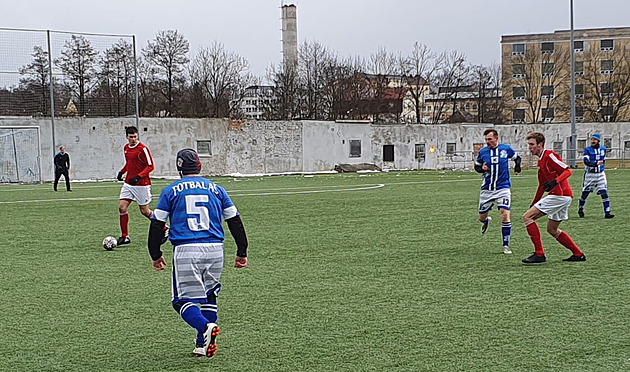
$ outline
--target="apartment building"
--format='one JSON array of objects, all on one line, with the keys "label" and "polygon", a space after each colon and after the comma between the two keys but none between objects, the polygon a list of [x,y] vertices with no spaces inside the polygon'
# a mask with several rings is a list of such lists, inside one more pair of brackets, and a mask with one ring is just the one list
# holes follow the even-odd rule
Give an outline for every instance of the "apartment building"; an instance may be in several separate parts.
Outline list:
[{"label": "apartment building", "polygon": [[[504,107],[503,117],[505,122],[518,123],[541,123],[566,122],[570,121],[570,86],[571,80],[570,67],[571,55],[569,30],[561,30],[550,33],[515,35],[503,35],[501,41],[502,67],[503,71],[502,80]],[[576,79],[575,93],[576,101],[576,121],[630,121],[630,27],[617,28],[578,29],[574,31],[574,43],[572,47],[575,53],[574,71]]]}]

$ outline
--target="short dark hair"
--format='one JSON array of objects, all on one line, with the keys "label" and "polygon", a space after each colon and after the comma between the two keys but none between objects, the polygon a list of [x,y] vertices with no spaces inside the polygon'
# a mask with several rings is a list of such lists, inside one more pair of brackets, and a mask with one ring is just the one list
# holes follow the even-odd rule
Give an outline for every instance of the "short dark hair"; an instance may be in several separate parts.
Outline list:
[{"label": "short dark hair", "polygon": [[494,134],[494,137],[498,137],[498,132],[494,129],[486,129],[483,134],[484,136],[484,137],[489,134],[492,133]]},{"label": "short dark hair", "polygon": [[138,133],[138,129],[134,126],[130,126],[125,128],[126,134],[127,135],[132,134],[136,134]]},{"label": "short dark hair", "polygon": [[526,140],[533,139],[535,139],[536,143],[537,144],[541,143],[544,144],[545,142],[545,137],[542,133],[538,132],[531,132],[527,134]]}]

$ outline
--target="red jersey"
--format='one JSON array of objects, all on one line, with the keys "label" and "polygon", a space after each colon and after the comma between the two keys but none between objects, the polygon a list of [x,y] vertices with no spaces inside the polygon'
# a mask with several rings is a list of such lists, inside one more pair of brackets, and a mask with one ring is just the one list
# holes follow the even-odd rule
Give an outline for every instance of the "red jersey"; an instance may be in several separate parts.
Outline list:
[{"label": "red jersey", "polygon": [[545,148],[538,162],[538,178],[539,184],[534,203],[538,201],[544,193],[543,184],[548,181],[554,180],[558,180],[558,185],[552,189],[549,193],[551,195],[566,196],[573,197],[573,194],[567,179],[572,173],[568,165],[564,163],[559,155],[553,151]]},{"label": "red jersey", "polygon": [[129,180],[140,175],[140,179],[136,186],[146,186],[151,184],[149,175],[154,169],[154,164],[149,148],[139,141],[136,146],[130,147],[128,143],[124,147],[124,151],[126,163],[120,172],[124,173],[127,172],[127,175],[125,179],[125,183],[129,183]]}]

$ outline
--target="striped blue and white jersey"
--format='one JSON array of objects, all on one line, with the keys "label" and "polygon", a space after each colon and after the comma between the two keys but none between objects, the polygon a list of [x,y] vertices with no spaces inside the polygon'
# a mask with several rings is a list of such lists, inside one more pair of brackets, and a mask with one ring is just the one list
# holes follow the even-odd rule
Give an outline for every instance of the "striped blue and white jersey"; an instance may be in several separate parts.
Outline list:
[{"label": "striped blue and white jersey", "polygon": [[601,145],[596,148],[590,146],[585,148],[583,154],[583,160],[585,164],[585,172],[590,173],[597,173],[604,172],[605,166],[603,162],[601,165],[597,165],[598,161],[604,161],[606,153],[606,147]]},{"label": "striped blue and white jersey", "polygon": [[164,188],[161,193],[152,218],[165,222],[170,218],[170,228],[169,239],[174,246],[195,243],[213,243],[224,242],[224,233],[222,225],[222,219],[229,219],[239,214],[235,206],[224,188],[200,176],[186,176]]},{"label": "striped blue and white jersey", "polygon": [[481,166],[486,163],[488,170],[483,173],[483,178],[481,190],[497,190],[509,188],[511,187],[509,168],[509,159],[516,160],[519,156],[511,146],[499,143],[496,148],[492,149],[486,146],[481,149],[475,162],[475,164]]}]

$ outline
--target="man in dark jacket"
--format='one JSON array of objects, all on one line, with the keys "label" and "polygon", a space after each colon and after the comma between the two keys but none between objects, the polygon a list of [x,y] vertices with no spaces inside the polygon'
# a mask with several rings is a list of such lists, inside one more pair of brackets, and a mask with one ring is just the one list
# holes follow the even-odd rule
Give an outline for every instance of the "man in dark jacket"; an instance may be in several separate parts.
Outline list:
[{"label": "man in dark jacket", "polygon": [[54,191],[57,191],[57,186],[59,180],[62,174],[65,179],[67,191],[71,191],[68,171],[70,167],[70,159],[69,155],[65,151],[65,146],[60,146],[60,152],[54,156],[55,175],[54,186]]}]

